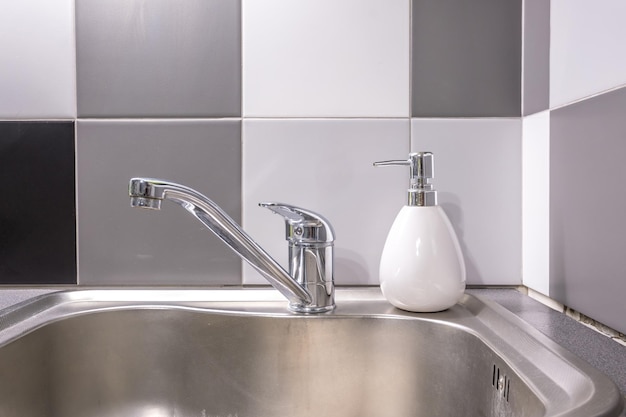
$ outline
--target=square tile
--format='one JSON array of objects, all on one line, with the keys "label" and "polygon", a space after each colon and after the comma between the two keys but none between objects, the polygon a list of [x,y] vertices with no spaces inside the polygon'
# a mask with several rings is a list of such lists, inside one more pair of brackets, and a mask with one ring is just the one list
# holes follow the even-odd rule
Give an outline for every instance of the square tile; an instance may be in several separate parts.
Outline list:
[{"label": "square tile", "polygon": [[78,114],[82,117],[227,117],[241,115],[241,1],[199,0],[81,0],[76,3]]},{"label": "square tile", "polygon": [[434,187],[438,190],[439,202],[452,222],[460,242],[465,258],[468,284],[518,285],[522,283],[521,266],[521,206],[521,119],[413,119],[411,123],[411,151],[432,151],[435,157],[435,170]]},{"label": "square tile", "polygon": [[74,0],[22,0],[2,2],[0,17],[0,53],[2,57],[0,68],[0,119],[33,119],[72,118],[76,115],[74,16]]},{"label": "square tile", "polygon": [[624,212],[626,205],[626,195],[623,191],[626,175],[624,167],[624,155],[626,151],[626,120],[623,115],[626,104],[626,87],[618,90],[551,111],[550,121],[550,297],[622,332],[626,332],[626,304],[623,297],[626,292],[626,258],[624,254],[626,227]]},{"label": "square tile", "polygon": [[74,149],[74,122],[0,122],[0,174],[3,179],[0,183],[0,191],[3,196],[0,206],[0,284],[76,284],[76,253]]},{"label": "square tile", "polygon": [[626,14],[626,3],[620,0],[607,0],[600,2],[591,2],[583,0],[551,0],[550,84],[550,102],[551,108],[559,106],[626,84],[626,56],[624,52],[624,40],[626,36],[626,26],[623,19]]},{"label": "square tile", "polygon": [[110,121],[79,120],[77,132],[78,211],[79,248],[79,284],[84,285],[216,285],[241,283],[241,263],[238,257],[196,219],[176,204],[165,201],[160,212],[129,207],[128,184],[131,177],[148,177],[165,179],[192,187],[217,203],[236,221],[240,221],[241,201],[241,122],[237,120],[180,120]]},{"label": "square tile", "polygon": [[550,81],[550,1],[540,0],[524,0],[523,37],[523,51],[524,55],[523,64],[523,81],[522,85],[523,91],[522,110],[524,115],[528,115],[549,109]]},{"label": "square tile", "polygon": [[288,0],[243,0],[243,56],[244,116],[253,117],[407,117],[409,112],[409,0],[301,0],[296,2]]},{"label": "square tile", "polygon": [[549,295],[550,275],[549,269],[550,213],[550,111],[545,111],[523,118],[522,124],[523,129],[522,148],[522,215],[523,233],[522,237],[523,267],[523,284],[545,295]]},{"label": "square tile", "polygon": [[494,117],[519,116],[521,112],[521,44],[522,0],[506,1],[481,0],[468,2],[455,0],[412,0],[412,117]]},{"label": "square tile", "polygon": [[[327,218],[335,229],[335,282],[341,285],[378,285],[378,270],[380,257],[387,234],[396,215],[405,202],[409,174],[399,169],[373,168],[373,161],[408,157],[409,143],[409,120],[367,119],[291,120],[243,120],[243,207],[244,227],[253,238],[287,269],[287,245],[282,218],[257,206],[261,201],[277,201],[312,210]],[[248,266],[244,271],[244,284],[262,284],[267,282]]]}]

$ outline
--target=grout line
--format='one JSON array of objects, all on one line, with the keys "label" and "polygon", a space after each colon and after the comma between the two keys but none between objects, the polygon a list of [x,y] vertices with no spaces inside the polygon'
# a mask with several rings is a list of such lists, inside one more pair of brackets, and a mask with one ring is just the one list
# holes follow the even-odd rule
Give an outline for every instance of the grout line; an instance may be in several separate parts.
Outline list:
[{"label": "grout line", "polygon": [[311,117],[303,116],[295,116],[289,117],[277,116],[273,116],[261,117],[255,116],[253,117],[246,117],[242,119],[247,120],[254,121],[263,120],[272,121],[281,120],[300,121],[298,120],[309,121],[340,120],[410,120],[410,117],[402,116],[339,116],[325,117],[315,116]]},{"label": "grout line", "polygon": [[71,117],[67,118],[66,117],[62,118],[50,117],[52,118],[44,118],[38,117],[40,118],[0,118],[0,122],[73,122],[77,119]]},{"label": "grout line", "polygon": [[240,49],[240,108],[240,115],[242,119],[244,116],[244,95],[244,79],[245,57],[244,51],[245,47],[244,38],[244,15],[245,1],[241,1],[239,4],[240,9],[239,11],[240,37],[239,41]]},{"label": "grout line", "polygon": [[525,96],[524,92],[525,82],[525,60],[526,58],[524,49],[526,42],[525,43],[526,5],[526,0],[522,1],[521,22],[521,57],[520,64],[521,62],[520,75],[520,110],[521,116],[524,116],[525,110],[524,106],[525,102],[524,98]]},{"label": "grout line", "polygon": [[76,119],[76,121],[97,122],[103,121],[108,122],[114,121],[117,122],[161,122],[184,121],[192,122],[195,121],[237,121],[243,119],[240,117],[213,117],[215,118],[207,117],[130,117],[127,116],[123,117],[81,117]]},{"label": "grout line", "polygon": [[521,120],[528,116],[479,116],[475,117],[461,116],[446,116],[436,117],[430,116],[424,117],[418,116],[420,117],[411,117],[411,119],[418,120],[427,120],[441,121],[443,120],[448,121],[465,120],[463,121],[484,120]]},{"label": "grout line", "polygon": [[621,338],[611,337],[611,339],[620,344],[626,347],[626,340],[625,338]]},{"label": "grout line", "polygon": [[532,289],[527,287],[527,295],[531,298],[552,309],[558,312],[565,313],[567,308],[562,304],[543,294]]},{"label": "grout line", "polygon": [[[480,121],[491,120],[495,121],[508,120],[514,121],[521,120],[525,117],[514,116],[498,117],[419,117],[397,116],[291,116],[287,117],[283,116],[260,116],[240,117],[236,116],[232,117],[133,117],[124,116],[126,117],[85,117],[61,119],[31,119],[7,120],[8,121],[84,121],[90,122],[109,121],[154,122],[188,121],[258,121],[262,120],[273,121],[280,121],[284,120],[295,121],[303,120],[301,121],[348,120],[395,120],[402,121],[406,120],[439,121]],[[1,122],[6,120],[0,119]]]},{"label": "grout line", "polygon": [[72,10],[73,44],[74,57],[73,68],[74,94],[75,101],[74,104],[74,120],[78,119],[78,67],[77,44],[78,37],[77,34],[77,20],[76,3],[75,0],[72,4]]},{"label": "grout line", "polygon": [[[279,116],[266,116],[240,117],[236,116],[232,117],[146,117],[129,117],[82,117],[75,119],[64,119],[70,121],[78,120],[83,121],[140,121],[152,122],[167,121],[211,121],[264,120],[328,120],[409,120],[411,117],[403,116],[330,116],[326,117],[322,116],[293,116],[289,117]],[[48,119],[42,120],[43,121],[50,121]]]},{"label": "grout line", "polygon": [[552,111],[580,103],[581,102],[592,99],[596,97],[616,91],[623,88],[626,88],[626,84],[622,84],[617,86],[604,90],[582,97],[560,105],[554,107],[550,107],[549,110]]},{"label": "grout line", "polygon": [[79,285],[80,281],[79,272],[79,218],[78,195],[78,127],[78,123],[74,121],[74,176],[75,174],[74,183],[74,194],[75,216],[74,222],[75,226],[75,251],[76,281],[74,285]]},{"label": "grout line", "polygon": [[595,320],[571,308],[567,307],[566,308],[565,314],[569,317],[592,329],[601,334],[608,337],[617,342],[621,344],[626,345],[626,336],[618,331]]},{"label": "grout line", "polygon": [[413,1],[409,0],[409,12],[408,16],[409,22],[409,59],[408,84],[409,88],[408,101],[408,105],[409,127],[408,144],[409,154],[412,150],[411,148],[412,144],[412,122],[411,122],[413,114],[412,110],[413,84],[413,79],[412,75],[413,71],[413,7]]},{"label": "grout line", "polygon": [[622,345],[626,346],[626,336],[618,331],[595,320],[555,300],[528,287],[524,287],[524,291],[517,290],[526,294],[531,298],[552,309],[563,314],[602,335]]}]

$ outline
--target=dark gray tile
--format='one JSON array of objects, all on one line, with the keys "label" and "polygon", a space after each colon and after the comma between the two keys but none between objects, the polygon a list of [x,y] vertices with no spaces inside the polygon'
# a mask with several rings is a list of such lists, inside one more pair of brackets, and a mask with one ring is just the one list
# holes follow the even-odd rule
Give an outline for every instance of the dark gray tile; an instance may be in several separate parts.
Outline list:
[{"label": "dark gray tile", "polygon": [[78,113],[80,117],[214,117],[240,116],[241,110],[241,1],[200,0],[82,0],[76,2]]},{"label": "dark gray tile", "polygon": [[626,205],[624,157],[626,153],[626,119],[623,112],[626,107],[626,87],[551,112],[550,136],[550,296],[567,305],[591,317],[622,332],[626,332],[626,279],[626,259],[624,255],[626,228],[624,209]]},{"label": "dark gray tile", "polygon": [[523,74],[524,79],[523,86],[523,116],[549,109],[550,79],[550,1],[540,0],[524,0],[524,12],[523,45],[524,51]]},{"label": "dark gray tile", "polygon": [[0,193],[2,197],[0,204],[0,284],[76,284],[76,253],[74,147],[74,122],[0,122]]},{"label": "dark gray tile", "polygon": [[479,0],[470,2],[458,0],[412,0],[412,117],[472,117],[517,116],[521,115],[521,42],[522,0]]},{"label": "dark gray tile", "polygon": [[79,258],[79,285],[213,285],[241,283],[241,263],[238,257],[194,217],[174,203],[164,202],[161,211],[143,210],[129,207],[128,182],[131,177],[149,177],[165,179],[192,187],[216,202],[238,223],[241,218],[241,122],[237,120],[184,120],[106,121],[82,120],[78,122],[77,143]]}]

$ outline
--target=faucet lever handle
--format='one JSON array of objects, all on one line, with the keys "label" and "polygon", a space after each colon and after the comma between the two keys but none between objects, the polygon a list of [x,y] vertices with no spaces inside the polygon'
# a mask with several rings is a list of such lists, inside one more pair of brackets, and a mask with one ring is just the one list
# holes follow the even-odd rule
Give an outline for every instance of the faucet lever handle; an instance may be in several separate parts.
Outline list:
[{"label": "faucet lever handle", "polygon": [[285,219],[286,225],[286,239],[295,243],[330,243],[334,241],[334,231],[329,221],[321,215],[306,209],[301,208],[287,204],[274,202],[263,202],[258,205],[264,207],[281,216]]}]

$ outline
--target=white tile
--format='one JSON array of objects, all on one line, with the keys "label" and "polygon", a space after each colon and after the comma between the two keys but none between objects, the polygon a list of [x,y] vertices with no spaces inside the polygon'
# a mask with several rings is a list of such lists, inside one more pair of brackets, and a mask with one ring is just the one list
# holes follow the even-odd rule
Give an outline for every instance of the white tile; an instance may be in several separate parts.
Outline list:
[{"label": "white tile", "polygon": [[411,151],[432,151],[435,157],[435,171],[434,186],[439,192],[439,201],[453,224],[463,250],[466,264],[468,284],[521,285],[521,119],[411,119]]},{"label": "white tile", "polygon": [[5,1],[0,4],[0,53],[2,57],[0,68],[0,118],[13,119],[46,118],[71,118],[76,116],[74,25],[74,0],[21,0],[19,1]]},{"label": "white tile", "polygon": [[522,217],[523,231],[522,236],[523,284],[545,295],[549,295],[549,255],[550,187],[550,115],[547,111],[523,118],[522,159]]},{"label": "white tile", "polygon": [[[370,120],[355,119],[345,120],[243,120],[243,227],[278,261],[287,269],[287,245],[282,218],[256,205],[262,201],[278,201],[306,208],[325,216],[332,224],[336,233],[335,252],[335,279],[338,284],[378,284],[378,269],[380,256],[387,233],[397,213],[405,201],[408,174],[402,170],[376,168],[371,165],[376,160],[406,158],[409,148],[409,121],[384,119]],[[244,271],[244,284],[266,283],[255,271],[248,267]]]},{"label": "white tile", "polygon": [[409,115],[409,13],[410,5],[408,0],[243,0],[243,113],[249,117],[400,117]]},{"label": "white tile", "polygon": [[626,2],[619,0],[608,0],[597,2],[582,0],[552,0],[551,9],[550,102],[552,108],[610,89],[626,84],[626,54],[624,54],[624,39],[626,39],[626,26],[623,19],[626,14]]}]

